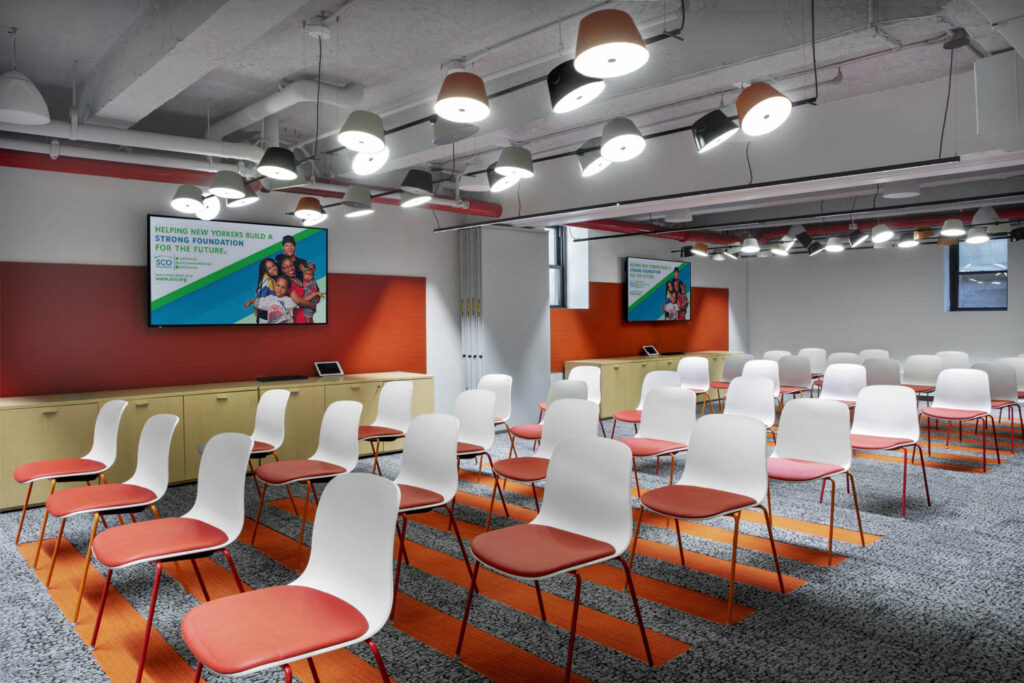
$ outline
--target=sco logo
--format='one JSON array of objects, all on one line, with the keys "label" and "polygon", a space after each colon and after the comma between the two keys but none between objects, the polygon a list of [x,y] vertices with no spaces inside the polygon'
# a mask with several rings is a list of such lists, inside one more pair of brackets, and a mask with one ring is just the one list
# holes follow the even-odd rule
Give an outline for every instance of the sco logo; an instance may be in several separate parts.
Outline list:
[{"label": "sco logo", "polygon": [[173,259],[168,257],[158,257],[154,259],[155,265],[159,267],[173,267]]}]

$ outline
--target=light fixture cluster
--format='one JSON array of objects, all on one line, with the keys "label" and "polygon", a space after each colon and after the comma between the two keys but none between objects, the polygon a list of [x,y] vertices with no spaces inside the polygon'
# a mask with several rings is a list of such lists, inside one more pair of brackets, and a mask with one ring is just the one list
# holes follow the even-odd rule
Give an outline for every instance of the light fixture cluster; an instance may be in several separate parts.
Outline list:
[{"label": "light fixture cluster", "polygon": [[227,207],[238,208],[258,201],[258,196],[241,175],[235,172],[223,170],[215,173],[207,194],[195,185],[185,184],[178,187],[171,201],[172,208],[182,213],[191,214],[203,220],[212,220],[220,214],[222,200]]},{"label": "light fixture cluster", "polygon": [[722,144],[741,130],[750,137],[756,137],[768,134],[780,127],[789,117],[793,105],[791,100],[769,84],[762,82],[753,82],[741,91],[736,103],[738,124],[720,110],[713,110],[699,119],[692,125],[692,133],[698,153],[702,154]]}]

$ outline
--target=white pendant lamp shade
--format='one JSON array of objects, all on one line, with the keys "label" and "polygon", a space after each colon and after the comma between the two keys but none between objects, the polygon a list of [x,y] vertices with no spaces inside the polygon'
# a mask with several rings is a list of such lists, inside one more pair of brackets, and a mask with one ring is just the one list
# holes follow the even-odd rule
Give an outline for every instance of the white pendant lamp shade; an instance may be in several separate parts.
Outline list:
[{"label": "white pendant lamp shade", "polygon": [[298,176],[294,155],[290,150],[282,147],[270,147],[265,152],[256,170],[263,175],[276,180],[295,180]]},{"label": "white pendant lamp shade", "polygon": [[601,156],[612,162],[621,162],[630,160],[640,155],[646,146],[646,142],[636,126],[629,118],[620,117],[611,120],[604,126],[601,139]]},{"label": "white pendant lamp shade", "polygon": [[788,256],[790,251],[795,243],[795,238],[789,235],[786,235],[781,238],[780,242],[771,247],[771,253],[777,256]]},{"label": "white pendant lamp shade", "polygon": [[203,207],[203,195],[201,190],[197,187],[193,185],[180,185],[171,201],[171,205],[174,210],[184,213],[190,214],[194,214]]},{"label": "white pendant lamp shade", "polygon": [[380,152],[385,149],[384,128],[381,117],[371,112],[362,110],[355,110],[350,113],[337,137],[339,143],[354,151],[362,153],[373,153]]},{"label": "white pendant lamp shade", "polygon": [[243,179],[239,174],[232,171],[218,171],[214,176],[209,190],[211,194],[228,200],[235,199],[242,199],[245,195],[245,183]]},{"label": "white pendant lamp shade", "polygon": [[844,250],[845,246],[842,238],[836,237],[831,237],[826,241],[825,250],[832,253],[840,252]]},{"label": "white pendant lamp shade", "polygon": [[786,121],[792,109],[792,103],[790,99],[773,87],[764,82],[754,82],[741,92],[736,103],[740,126],[744,133],[750,136],[760,136],[774,131]]},{"label": "white pendant lamp shade", "polygon": [[202,220],[213,220],[219,215],[221,207],[220,199],[215,196],[211,195],[203,198],[203,204],[195,213],[196,217]]},{"label": "white pendant lamp shade", "polygon": [[515,176],[507,176],[496,173],[496,165],[493,164],[487,168],[487,175],[489,186],[489,191],[493,193],[499,193],[511,188],[519,182],[520,178]]},{"label": "white pendant lamp shade", "polygon": [[404,208],[409,208],[418,206],[429,203],[433,198],[428,195],[418,195],[402,191],[401,196],[400,205]]},{"label": "white pendant lamp shade", "polygon": [[901,235],[897,245],[900,248],[912,248],[919,245],[919,241],[917,237],[916,231],[907,231]]},{"label": "white pendant lamp shade", "polygon": [[611,165],[611,162],[603,157],[600,152],[601,140],[598,136],[587,140],[577,153],[582,177],[590,177],[599,173]]},{"label": "white pendant lamp shade", "polygon": [[605,88],[605,84],[602,80],[583,75],[576,70],[573,61],[566,61],[553,69],[547,76],[547,83],[553,112],[558,114],[571,112],[584,106],[600,95]]},{"label": "white pendant lamp shade", "polygon": [[575,68],[580,74],[598,79],[619,77],[633,72],[645,65],[649,58],[649,52],[639,31],[628,13],[613,8],[591,12],[580,21],[576,45]]},{"label": "white pendant lamp shade", "polygon": [[713,261],[717,261],[718,262],[726,260],[725,254],[721,253],[716,253],[711,256],[711,260]]},{"label": "white pendant lamp shade", "polygon": [[350,218],[354,218],[368,215],[374,212],[372,205],[372,198],[368,189],[364,187],[352,185],[348,188],[342,200],[342,204],[350,209],[346,213],[346,217]]},{"label": "white pendant lamp shade", "polygon": [[528,150],[520,146],[508,146],[503,148],[495,165],[495,172],[503,176],[515,177],[521,180],[534,177],[532,156]]},{"label": "white pendant lamp shade", "polygon": [[476,123],[489,117],[490,109],[484,82],[478,75],[463,71],[451,71],[444,79],[434,106],[435,113],[442,118],[458,123]]},{"label": "white pendant lamp shade", "polygon": [[313,220],[325,215],[321,205],[316,197],[305,196],[300,198],[293,214],[299,219],[304,221]]},{"label": "white pendant lamp shade", "polygon": [[883,184],[881,188],[881,193],[884,199],[900,199],[917,197],[921,194],[920,187],[915,181],[909,180]]},{"label": "white pendant lamp shade", "polygon": [[999,216],[993,208],[989,206],[985,206],[976,211],[971,221],[973,225],[984,225],[986,226],[994,224],[999,220]]},{"label": "white pendant lamp shade", "polygon": [[18,125],[43,125],[50,122],[50,117],[46,103],[38,89],[25,75],[13,69],[0,76],[0,122]]},{"label": "white pendant lamp shade", "polygon": [[695,243],[691,248],[691,254],[696,256],[703,257],[708,257],[708,245],[705,243]]},{"label": "white pendant lamp shade", "polygon": [[741,248],[741,252],[747,254],[755,254],[760,252],[760,246],[757,239],[752,237],[744,238]]},{"label": "white pendant lamp shade", "polygon": [[871,235],[871,239],[874,244],[881,244],[887,242],[893,238],[894,234],[892,230],[885,224],[878,224],[872,228]]},{"label": "white pendant lamp shade", "polygon": [[365,176],[374,174],[381,170],[386,164],[390,156],[390,152],[389,148],[385,146],[382,150],[375,152],[359,152],[353,157],[352,166],[352,170],[356,175]]},{"label": "white pendant lamp shade", "polygon": [[967,236],[965,241],[969,244],[980,244],[989,241],[989,236],[987,230],[984,226],[976,226],[971,228],[966,232]]},{"label": "white pendant lamp shade", "polygon": [[242,197],[235,199],[230,199],[225,201],[226,206],[233,208],[238,208],[257,202],[259,198],[257,194],[247,184],[244,188],[244,193]]},{"label": "white pendant lamp shade", "polygon": [[965,235],[967,232],[962,221],[958,219],[947,219],[944,222],[939,234],[944,237],[959,237]]}]

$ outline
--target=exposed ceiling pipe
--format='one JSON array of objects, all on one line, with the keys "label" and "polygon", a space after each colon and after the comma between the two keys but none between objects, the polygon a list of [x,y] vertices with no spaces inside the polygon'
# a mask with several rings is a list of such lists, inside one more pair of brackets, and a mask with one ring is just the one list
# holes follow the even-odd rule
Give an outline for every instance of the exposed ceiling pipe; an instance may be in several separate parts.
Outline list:
[{"label": "exposed ceiling pipe", "polygon": [[130,164],[157,166],[166,168],[211,173],[222,170],[226,170],[238,172],[240,166],[236,163],[218,163],[198,158],[175,158],[160,155],[86,147],[57,141],[46,142],[13,138],[0,137],[0,149],[39,154],[44,154],[55,160],[64,157]]},{"label": "exposed ceiling pipe", "polygon": [[[207,136],[212,140],[219,140],[227,135],[301,103],[317,103],[317,82],[313,80],[300,80],[288,84],[275,93],[249,105],[221,119],[210,126]],[[363,98],[363,87],[354,83],[339,87],[320,82],[319,101],[324,104],[344,109],[355,107]]]}]

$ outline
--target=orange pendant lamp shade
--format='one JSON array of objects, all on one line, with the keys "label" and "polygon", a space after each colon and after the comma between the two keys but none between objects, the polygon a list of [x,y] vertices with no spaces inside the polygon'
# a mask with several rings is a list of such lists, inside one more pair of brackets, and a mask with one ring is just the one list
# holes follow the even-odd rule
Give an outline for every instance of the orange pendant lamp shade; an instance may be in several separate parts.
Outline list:
[{"label": "orange pendant lamp shade", "polygon": [[434,106],[435,113],[446,120],[458,123],[474,123],[486,119],[490,112],[489,102],[483,80],[478,75],[464,71],[452,71],[445,77]]},{"label": "orange pendant lamp shade", "polygon": [[741,129],[749,136],[760,136],[771,132],[783,124],[790,114],[792,107],[791,100],[769,84],[761,82],[753,82],[741,92],[736,102],[737,110]]},{"label": "orange pendant lamp shade", "polygon": [[575,68],[580,74],[594,78],[613,78],[628,74],[642,67],[649,60],[649,53],[638,29],[628,13],[614,8],[591,12],[580,21],[576,45]]}]

